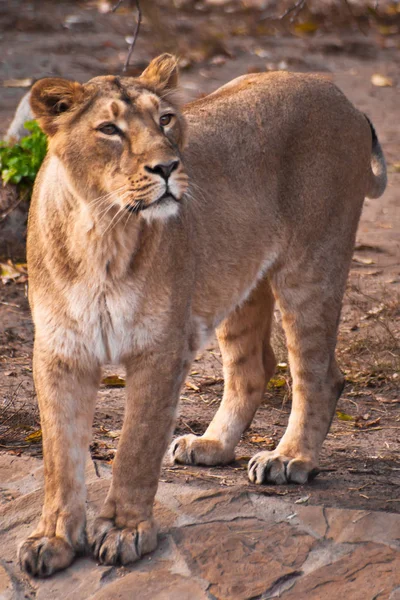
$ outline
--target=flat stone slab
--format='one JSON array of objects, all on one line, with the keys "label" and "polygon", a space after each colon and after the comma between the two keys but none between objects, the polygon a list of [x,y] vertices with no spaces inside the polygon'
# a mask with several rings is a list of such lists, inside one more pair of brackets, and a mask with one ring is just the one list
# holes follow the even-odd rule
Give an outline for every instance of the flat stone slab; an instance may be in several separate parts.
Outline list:
[{"label": "flat stone slab", "polygon": [[[170,483],[160,483],[155,509],[160,528],[159,545],[156,551],[128,568],[100,566],[90,557],[80,558],[68,569],[45,580],[32,579],[20,571],[17,561],[17,546],[29,533],[39,518],[43,496],[43,466],[40,460],[3,454],[0,459],[0,600],[23,599],[52,600],[116,600],[265,600],[278,597],[286,600],[400,600],[400,514],[329,508],[293,503],[261,493],[252,493],[241,487],[198,488]],[[87,473],[89,526],[105,497],[111,478],[111,470],[100,463],[96,468],[88,461]]]}]

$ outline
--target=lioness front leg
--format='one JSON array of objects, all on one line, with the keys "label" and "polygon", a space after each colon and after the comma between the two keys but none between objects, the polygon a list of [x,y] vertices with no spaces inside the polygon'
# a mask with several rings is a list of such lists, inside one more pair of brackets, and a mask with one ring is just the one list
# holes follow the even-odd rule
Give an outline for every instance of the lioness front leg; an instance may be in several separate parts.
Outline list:
[{"label": "lioness front leg", "polygon": [[73,365],[41,348],[36,342],[34,356],[34,379],[39,402],[43,440],[43,449],[45,484],[45,495],[42,516],[37,529],[20,545],[19,558],[21,568],[31,575],[44,577],[68,566],[77,554],[83,553],[86,548],[86,526],[85,503],[86,496],[85,477],[85,465],[90,438],[97,389],[99,381],[99,368],[94,364],[90,368],[79,366],[76,361]]},{"label": "lioness front leg", "polygon": [[226,464],[234,459],[236,446],[242,434],[249,426],[258,407],[262,400],[266,385],[275,370],[275,358],[270,342],[271,328],[274,306],[274,300],[269,281],[265,279],[260,281],[246,302],[230,314],[216,331],[222,355],[224,374],[224,394],[220,407],[206,431],[201,437],[192,434],[181,436],[173,441],[170,452],[172,460],[178,463],[209,465]]},{"label": "lioness front leg", "polygon": [[275,450],[259,452],[250,461],[248,467],[249,480],[256,484],[269,483],[283,484],[289,482],[301,484],[314,477],[318,472],[320,450],[328,432],[338,399],[344,386],[344,380],[335,358],[335,348],[344,284],[344,277],[347,273],[341,272],[342,281],[338,276],[334,286],[329,285],[329,272],[327,264],[324,270],[311,272],[300,266],[294,271],[278,275],[274,282],[276,294],[278,298],[288,347],[290,367],[293,380],[293,392],[292,407],[286,432]]},{"label": "lioness front leg", "polygon": [[113,467],[113,477],[111,487],[99,517],[95,520],[91,544],[94,555],[103,564],[127,564],[138,560],[141,556],[154,550],[157,544],[157,530],[153,518],[153,501],[157,489],[162,460],[172,432],[180,388],[187,371],[189,363],[174,355],[166,349],[162,353],[144,354],[127,363],[127,401],[123,427]]}]

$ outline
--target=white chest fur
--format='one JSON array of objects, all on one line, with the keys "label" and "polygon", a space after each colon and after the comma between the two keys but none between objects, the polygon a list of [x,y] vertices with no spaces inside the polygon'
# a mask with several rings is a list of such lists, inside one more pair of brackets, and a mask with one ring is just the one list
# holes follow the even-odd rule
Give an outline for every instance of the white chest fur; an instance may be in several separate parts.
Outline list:
[{"label": "white chest fur", "polygon": [[60,307],[48,305],[43,301],[34,305],[34,316],[37,338],[42,339],[48,349],[61,358],[68,360],[79,357],[102,364],[109,363],[119,364],[129,354],[141,352],[153,343],[162,328],[161,314],[145,314],[140,310],[142,302],[141,293],[132,282],[121,283],[111,288],[100,286],[94,286],[83,282],[76,283],[63,293],[63,303]]}]

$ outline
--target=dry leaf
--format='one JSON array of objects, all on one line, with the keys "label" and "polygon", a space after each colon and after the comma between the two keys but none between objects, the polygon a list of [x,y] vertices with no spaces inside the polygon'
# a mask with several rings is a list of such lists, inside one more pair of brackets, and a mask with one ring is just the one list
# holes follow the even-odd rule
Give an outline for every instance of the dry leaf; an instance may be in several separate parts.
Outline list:
[{"label": "dry leaf", "polygon": [[382,396],[376,396],[376,400],[379,402],[387,404],[396,404],[400,403],[400,398],[398,399],[388,399]]},{"label": "dry leaf", "polygon": [[0,278],[3,284],[5,284],[11,281],[15,281],[19,283],[27,281],[27,267],[26,263],[21,263],[13,264],[11,260],[8,260],[7,263],[0,263]]},{"label": "dry leaf", "polygon": [[369,428],[379,424],[381,420],[381,419],[379,416],[377,419],[364,422],[363,423],[362,418],[358,418],[355,423],[355,427],[360,428]]},{"label": "dry leaf", "polygon": [[25,439],[26,442],[31,443],[38,443],[42,441],[42,431],[40,430],[38,430],[28,435]]},{"label": "dry leaf", "polygon": [[200,388],[196,385],[190,382],[186,382],[185,386],[195,391],[200,391]]},{"label": "dry leaf", "polygon": [[211,65],[218,66],[224,65],[227,61],[227,59],[225,56],[221,55],[216,55],[209,61]]},{"label": "dry leaf", "polygon": [[400,173],[400,162],[398,162],[391,164],[389,167],[389,171],[395,173]]},{"label": "dry leaf", "polygon": [[3,87],[14,88],[25,88],[30,87],[33,83],[33,79],[31,78],[26,78],[22,79],[13,79],[5,80],[1,83]]},{"label": "dry leaf", "polygon": [[362,272],[361,275],[361,276],[365,277],[370,276],[377,276],[383,273],[383,270],[377,269],[373,270],[367,270]]},{"label": "dry leaf", "polygon": [[271,438],[264,436],[254,435],[250,438],[250,442],[253,443],[264,443],[269,445],[273,445],[275,443],[274,442]]},{"label": "dry leaf", "polygon": [[306,22],[300,23],[298,23],[294,25],[294,29],[295,33],[300,34],[310,34],[315,32],[318,28],[318,24],[314,22],[310,21]]},{"label": "dry leaf", "polygon": [[114,439],[119,438],[121,434],[121,430],[116,430],[114,431],[108,431],[103,434],[107,436],[108,437]]},{"label": "dry leaf", "polygon": [[376,225],[381,228],[386,229],[392,229],[393,227],[394,226],[390,223],[381,222],[377,222]]},{"label": "dry leaf", "polygon": [[295,501],[295,504],[303,504],[307,503],[310,498],[310,495],[309,495],[302,497]]},{"label": "dry leaf", "polygon": [[394,35],[398,33],[399,31],[397,25],[378,25],[378,27],[377,28],[380,34],[385,36]]},{"label": "dry leaf", "polygon": [[385,9],[385,13],[389,15],[396,15],[400,13],[400,4],[396,3],[392,3],[394,4],[390,4],[384,7]]},{"label": "dry leaf", "polygon": [[7,283],[8,281],[15,280],[20,274],[20,272],[12,265],[4,263],[0,263],[0,273],[1,279],[3,283]]},{"label": "dry leaf", "polygon": [[371,82],[374,86],[381,87],[392,87],[393,85],[393,80],[390,78],[385,76],[378,73],[371,75]]},{"label": "dry leaf", "polygon": [[385,306],[382,302],[381,304],[369,310],[365,315],[361,317],[361,320],[367,320],[372,317],[380,315],[384,310]]},{"label": "dry leaf", "polygon": [[376,264],[374,260],[370,258],[366,258],[355,255],[354,255],[352,261],[358,264],[367,265],[371,265]]},{"label": "dry leaf", "polygon": [[103,378],[101,383],[105,385],[107,387],[125,387],[126,383],[125,379],[122,378],[118,375],[112,375]]}]

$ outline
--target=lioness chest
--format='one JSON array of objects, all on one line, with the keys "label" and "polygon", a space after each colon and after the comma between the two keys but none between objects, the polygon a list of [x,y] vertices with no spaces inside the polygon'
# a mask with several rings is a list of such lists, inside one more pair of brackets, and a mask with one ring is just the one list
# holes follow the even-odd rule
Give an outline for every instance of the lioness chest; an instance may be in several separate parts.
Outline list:
[{"label": "lioness chest", "polygon": [[140,353],[155,343],[158,337],[162,335],[164,315],[165,310],[153,310],[149,315],[144,308],[144,292],[137,283],[130,281],[118,282],[117,284],[99,285],[82,281],[64,288],[58,302],[47,303],[45,298],[34,305],[34,321],[42,323],[37,335],[44,338],[47,348],[61,358],[68,360],[80,357],[103,364],[108,363],[119,364],[130,355]]}]

